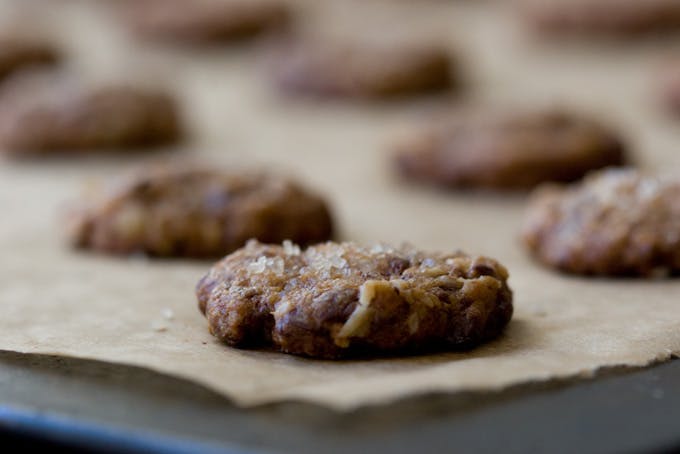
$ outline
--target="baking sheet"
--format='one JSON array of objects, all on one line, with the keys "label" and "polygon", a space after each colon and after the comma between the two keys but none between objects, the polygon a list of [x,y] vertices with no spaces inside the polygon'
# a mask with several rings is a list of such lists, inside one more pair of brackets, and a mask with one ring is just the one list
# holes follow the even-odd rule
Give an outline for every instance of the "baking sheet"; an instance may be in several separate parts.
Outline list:
[{"label": "baking sheet", "polygon": [[[258,46],[199,51],[137,44],[112,22],[103,2],[64,2],[42,27],[58,35],[72,57],[73,69],[94,79],[121,78],[173,87],[185,101],[194,137],[185,147],[145,155],[21,162],[0,159],[0,349],[29,353],[49,353],[140,365],[201,383],[247,406],[289,399],[312,401],[344,410],[419,393],[501,388],[516,383],[592,373],[602,366],[623,365],[642,366],[680,353],[680,280],[611,280],[565,277],[541,268],[527,258],[516,239],[526,199],[521,195],[448,193],[402,184],[390,173],[387,144],[403,130],[437,112],[460,105],[514,108],[559,104],[599,116],[621,129],[631,140],[636,161],[649,170],[678,171],[680,163],[680,123],[667,118],[655,103],[652,86],[660,65],[679,48],[674,39],[621,44],[544,43],[524,34],[511,3],[434,1],[415,4],[394,0],[367,2],[298,2],[307,13],[305,26],[337,29],[339,33],[370,34],[383,27],[446,43],[458,55],[468,81],[463,95],[386,104],[319,103],[282,98],[270,89]],[[205,262],[122,259],[70,251],[60,231],[59,211],[95,180],[109,178],[152,159],[201,159],[228,167],[263,166],[297,176],[329,197],[339,222],[342,240],[406,242],[425,249],[456,250],[493,256],[509,267],[515,298],[515,316],[503,337],[476,350],[407,358],[334,362],[311,360],[273,353],[231,349],[212,339],[194,301],[193,286],[211,264]]]}]

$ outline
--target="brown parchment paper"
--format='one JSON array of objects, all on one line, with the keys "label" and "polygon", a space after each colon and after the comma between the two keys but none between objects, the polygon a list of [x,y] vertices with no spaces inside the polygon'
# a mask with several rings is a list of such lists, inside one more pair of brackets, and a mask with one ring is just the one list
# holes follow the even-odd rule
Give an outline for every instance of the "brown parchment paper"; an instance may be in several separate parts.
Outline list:
[{"label": "brown parchment paper", "polygon": [[[170,49],[137,44],[118,28],[101,2],[47,2],[61,7],[42,9],[40,29],[54,34],[68,50],[74,70],[90,77],[137,79],[140,83],[169,85],[185,100],[194,140],[182,148],[141,156],[69,159],[23,162],[0,159],[0,349],[81,357],[142,366],[201,383],[247,406],[288,399],[312,401],[341,410],[427,392],[496,389],[523,382],[592,373],[603,366],[623,365],[640,366],[680,353],[680,280],[608,280],[561,276],[540,267],[527,258],[516,240],[525,200],[523,195],[447,193],[402,184],[392,177],[387,160],[387,143],[410,125],[452,105],[482,105],[507,108],[561,104],[599,116],[620,128],[630,139],[637,163],[651,170],[677,171],[680,163],[680,122],[667,118],[655,103],[653,84],[660,65],[677,45],[667,39],[625,44],[546,43],[525,34],[510,2],[382,1],[310,2],[299,3],[306,16],[301,25],[357,34],[389,29],[444,43],[459,53],[467,82],[464,96],[385,104],[316,103],[283,99],[270,90],[257,46],[200,51]],[[281,354],[233,349],[214,341],[196,307],[193,287],[210,263],[116,258],[70,251],[62,237],[58,214],[64,203],[75,198],[94,180],[111,177],[151,159],[203,159],[228,167],[261,165],[297,176],[329,197],[337,215],[343,240],[409,242],[421,248],[466,251],[494,256],[508,266],[515,295],[515,316],[502,338],[471,351],[408,358],[334,362],[311,360]]]}]

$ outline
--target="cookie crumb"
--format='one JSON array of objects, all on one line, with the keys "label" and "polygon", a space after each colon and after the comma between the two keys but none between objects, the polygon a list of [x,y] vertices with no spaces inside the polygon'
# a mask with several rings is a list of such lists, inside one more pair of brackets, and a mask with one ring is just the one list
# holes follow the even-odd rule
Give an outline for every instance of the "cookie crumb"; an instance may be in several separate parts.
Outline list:
[{"label": "cookie crumb", "polygon": [[151,323],[151,327],[153,331],[159,332],[163,332],[167,331],[169,327],[168,326],[164,321],[158,321],[156,320]]}]

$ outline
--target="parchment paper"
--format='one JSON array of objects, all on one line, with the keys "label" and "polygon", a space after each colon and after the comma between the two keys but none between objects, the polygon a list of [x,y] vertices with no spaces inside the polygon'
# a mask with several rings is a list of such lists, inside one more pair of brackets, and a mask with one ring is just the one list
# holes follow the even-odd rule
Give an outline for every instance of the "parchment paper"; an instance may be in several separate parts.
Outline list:
[{"label": "parchment paper", "polygon": [[[43,28],[57,34],[70,53],[75,69],[94,78],[140,78],[140,82],[173,86],[185,100],[195,139],[183,149],[139,156],[16,162],[0,159],[0,349],[81,357],[142,366],[199,382],[247,406],[288,399],[314,401],[340,410],[426,392],[496,389],[523,382],[589,374],[606,365],[642,366],[680,353],[680,280],[607,280],[561,276],[539,266],[527,258],[516,239],[525,200],[523,195],[448,193],[402,184],[390,173],[386,144],[406,127],[454,104],[519,107],[562,104],[600,116],[625,132],[634,147],[636,160],[647,169],[673,171],[680,165],[680,122],[669,119],[656,106],[652,88],[659,63],[678,45],[663,40],[624,44],[540,43],[524,33],[509,2],[398,1],[310,2],[303,4],[309,16],[302,26],[335,27],[342,31],[376,32],[371,23],[443,42],[459,53],[467,81],[464,96],[389,104],[313,103],[282,98],[269,89],[256,46],[198,52],[139,45],[124,34],[106,14],[104,2],[61,2],[62,7],[45,10]],[[114,258],[70,251],[60,232],[58,211],[93,180],[112,177],[145,161],[164,158],[177,159],[189,156],[228,166],[264,166],[295,175],[330,197],[345,240],[407,242],[426,249],[462,250],[496,257],[510,269],[516,315],[502,338],[472,351],[409,358],[334,362],[303,359],[282,354],[232,349],[212,339],[194,301],[193,286],[211,263]]]}]

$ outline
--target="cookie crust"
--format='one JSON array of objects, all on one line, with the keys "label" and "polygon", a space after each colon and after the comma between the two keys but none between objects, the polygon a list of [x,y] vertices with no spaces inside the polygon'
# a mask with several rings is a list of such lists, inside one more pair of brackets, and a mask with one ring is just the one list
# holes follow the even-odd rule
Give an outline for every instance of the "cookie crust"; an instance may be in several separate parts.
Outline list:
[{"label": "cookie crust", "polygon": [[242,246],[248,239],[255,238],[269,242],[279,242],[288,237],[305,244],[329,240],[333,230],[330,212],[324,200],[289,180],[272,175],[223,172],[195,167],[158,166],[146,169],[123,183],[102,197],[73,211],[69,220],[70,237],[74,246],[115,254],[142,253],[151,256],[209,258],[220,257]]},{"label": "cookie crust", "polygon": [[633,276],[654,276],[660,273],[677,274],[680,270],[680,180],[665,180],[643,175],[633,169],[620,170],[607,170],[593,174],[582,183],[566,187],[550,186],[538,189],[532,196],[522,232],[523,241],[530,253],[543,264],[566,272],[590,275]]},{"label": "cookie crust", "polygon": [[507,284],[508,271],[495,260],[484,257],[472,257],[462,253],[446,254],[428,254],[409,248],[394,249],[386,246],[367,248],[351,243],[325,243],[302,250],[288,240],[280,245],[267,245],[252,241],[215,265],[197,285],[199,308],[207,318],[211,333],[229,345],[242,347],[266,345],[286,353],[322,358],[334,358],[371,354],[401,354],[427,351],[433,348],[454,348],[471,347],[498,336],[512,316],[512,293]]},{"label": "cookie crust", "polygon": [[479,115],[459,116],[432,126],[428,125],[412,136],[394,146],[393,158],[396,169],[404,178],[449,188],[468,187],[520,190],[529,188],[546,181],[566,182],[576,180],[591,170],[609,166],[621,165],[625,160],[624,146],[616,134],[590,119],[558,111],[483,116]]}]

